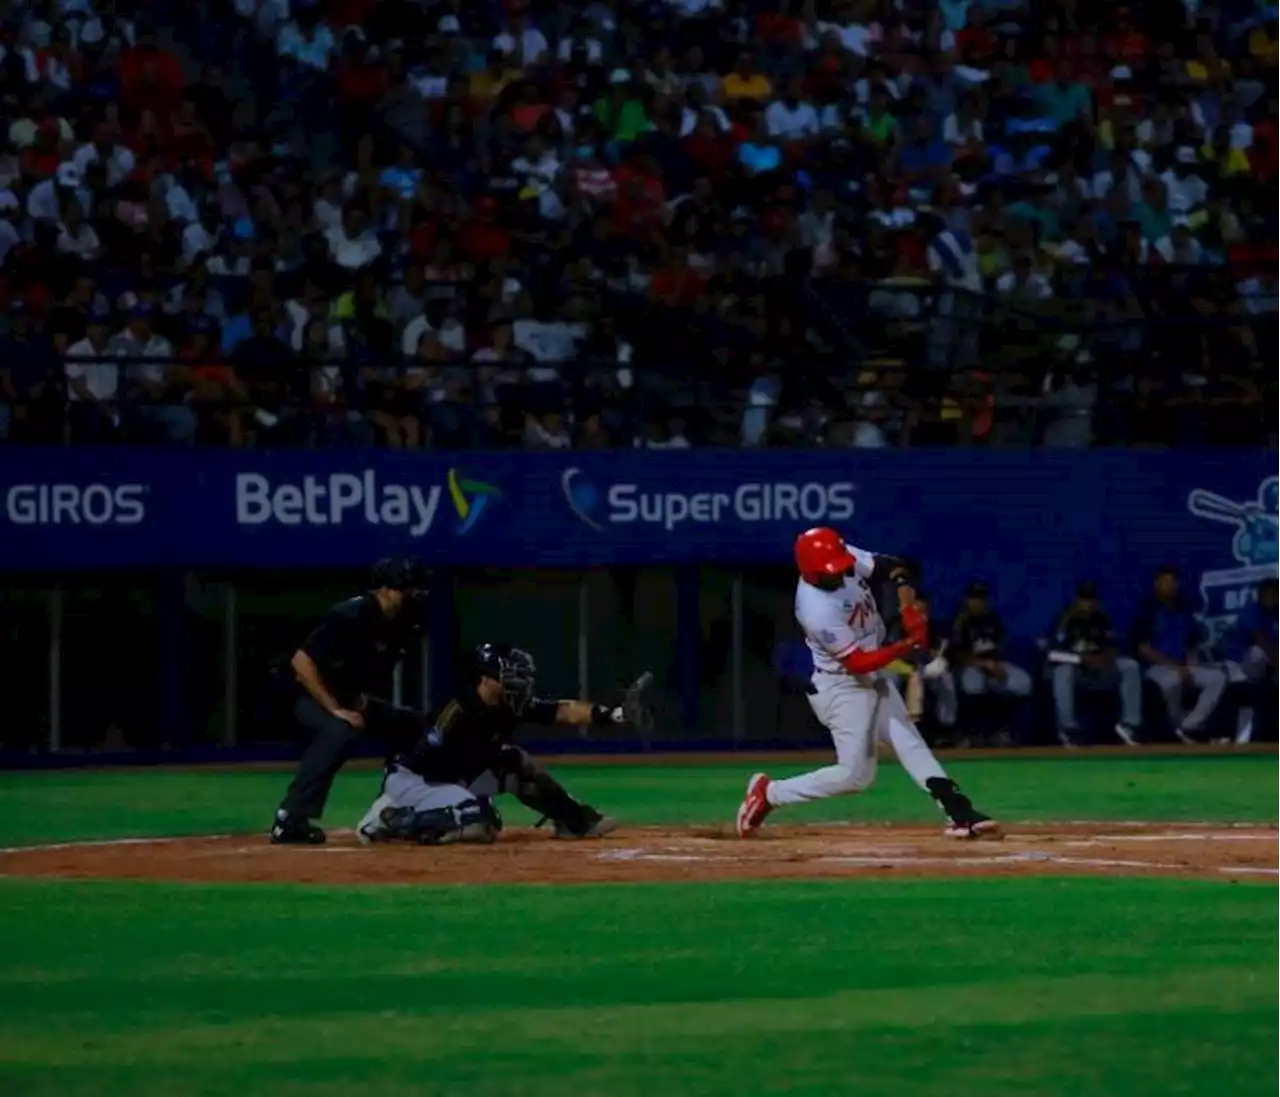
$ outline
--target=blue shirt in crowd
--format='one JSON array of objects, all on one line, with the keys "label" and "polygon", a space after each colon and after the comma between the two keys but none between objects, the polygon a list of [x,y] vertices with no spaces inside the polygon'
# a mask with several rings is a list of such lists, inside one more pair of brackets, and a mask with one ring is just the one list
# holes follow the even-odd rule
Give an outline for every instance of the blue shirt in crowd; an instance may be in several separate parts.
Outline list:
[{"label": "blue shirt in crowd", "polygon": [[1201,627],[1184,603],[1169,605],[1152,598],[1142,605],[1134,619],[1131,631],[1131,645],[1136,654],[1141,644],[1148,644],[1167,658],[1181,662],[1186,661],[1191,652],[1202,643],[1203,635]]}]

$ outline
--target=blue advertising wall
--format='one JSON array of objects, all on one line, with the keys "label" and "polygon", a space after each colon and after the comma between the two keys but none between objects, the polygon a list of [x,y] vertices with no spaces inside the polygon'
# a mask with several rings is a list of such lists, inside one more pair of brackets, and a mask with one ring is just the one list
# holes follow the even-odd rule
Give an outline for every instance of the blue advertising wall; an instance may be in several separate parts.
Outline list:
[{"label": "blue advertising wall", "polygon": [[59,572],[123,568],[364,567],[381,554],[412,551],[438,566],[565,567],[785,564],[800,529],[829,523],[869,550],[914,554],[924,562],[927,587],[949,602],[974,575],[992,581],[1010,627],[1036,636],[1079,578],[1096,578],[1117,611],[1129,606],[1161,562],[1184,567],[1209,619],[1231,616],[1263,575],[1275,575],[1277,556],[1277,455],[1258,451],[1208,451],[1195,453],[918,451],[507,453],[444,455],[349,451],[257,453],[8,447],[0,451],[0,571]]}]

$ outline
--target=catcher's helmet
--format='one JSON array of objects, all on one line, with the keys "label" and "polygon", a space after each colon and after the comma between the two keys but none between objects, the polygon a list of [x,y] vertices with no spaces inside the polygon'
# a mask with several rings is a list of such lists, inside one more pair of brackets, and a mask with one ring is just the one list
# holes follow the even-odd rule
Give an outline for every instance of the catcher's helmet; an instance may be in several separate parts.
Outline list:
[{"label": "catcher's helmet", "polygon": [[833,529],[826,527],[816,527],[801,533],[795,543],[795,558],[798,569],[803,578],[810,579],[841,575],[852,568],[855,562],[842,537]]},{"label": "catcher's helmet", "polygon": [[532,695],[536,673],[536,665],[530,653],[506,643],[486,642],[476,647],[474,655],[477,676],[493,678],[500,683],[507,704],[517,713],[521,712]]},{"label": "catcher's helmet", "polygon": [[430,572],[417,556],[406,557],[386,557],[376,561],[371,574],[371,589],[387,589],[405,592],[426,590],[430,582]]}]

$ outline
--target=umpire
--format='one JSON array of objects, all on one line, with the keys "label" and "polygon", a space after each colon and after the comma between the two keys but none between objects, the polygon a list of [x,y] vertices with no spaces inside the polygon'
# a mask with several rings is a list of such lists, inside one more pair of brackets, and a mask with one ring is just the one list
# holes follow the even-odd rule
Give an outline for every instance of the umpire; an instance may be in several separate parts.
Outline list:
[{"label": "umpire", "polygon": [[312,821],[321,817],[335,778],[356,738],[365,730],[392,745],[416,739],[421,719],[415,711],[394,706],[377,696],[386,690],[395,668],[422,632],[428,573],[418,558],[383,558],[374,566],[370,591],[332,606],[280,671],[283,700],[301,737],[309,739],[294,777],[276,813],[269,837],[273,844],[324,844],[325,832]]}]

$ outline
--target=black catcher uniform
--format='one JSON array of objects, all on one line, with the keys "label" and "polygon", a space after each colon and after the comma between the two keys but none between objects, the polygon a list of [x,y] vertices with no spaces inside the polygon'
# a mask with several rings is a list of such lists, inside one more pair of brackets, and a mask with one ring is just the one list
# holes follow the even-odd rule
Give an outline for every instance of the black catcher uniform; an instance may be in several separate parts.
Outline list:
[{"label": "black catcher uniform", "polygon": [[426,570],[417,558],[387,558],[375,564],[370,591],[332,606],[279,673],[283,702],[299,734],[308,741],[295,775],[276,814],[270,834],[273,843],[321,844],[326,834],[312,821],[321,817],[334,780],[354,742],[363,732],[391,743],[413,742],[421,726],[421,714],[385,701],[395,668],[420,637],[423,626],[423,601],[428,581]]},{"label": "black catcher uniform", "polygon": [[581,701],[547,700],[534,695],[535,665],[530,653],[506,644],[485,643],[475,650],[475,681],[439,711],[411,747],[397,753],[388,765],[380,795],[358,825],[359,837],[366,842],[402,839],[427,844],[494,841],[502,824],[492,800],[498,793],[508,793],[553,824],[557,838],[601,837],[616,828],[616,821],[575,799],[514,742],[514,733],[521,724],[549,726],[558,723],[609,725],[644,721],[647,715],[638,697],[649,681],[646,674],[628,692],[628,700],[617,707]]}]

